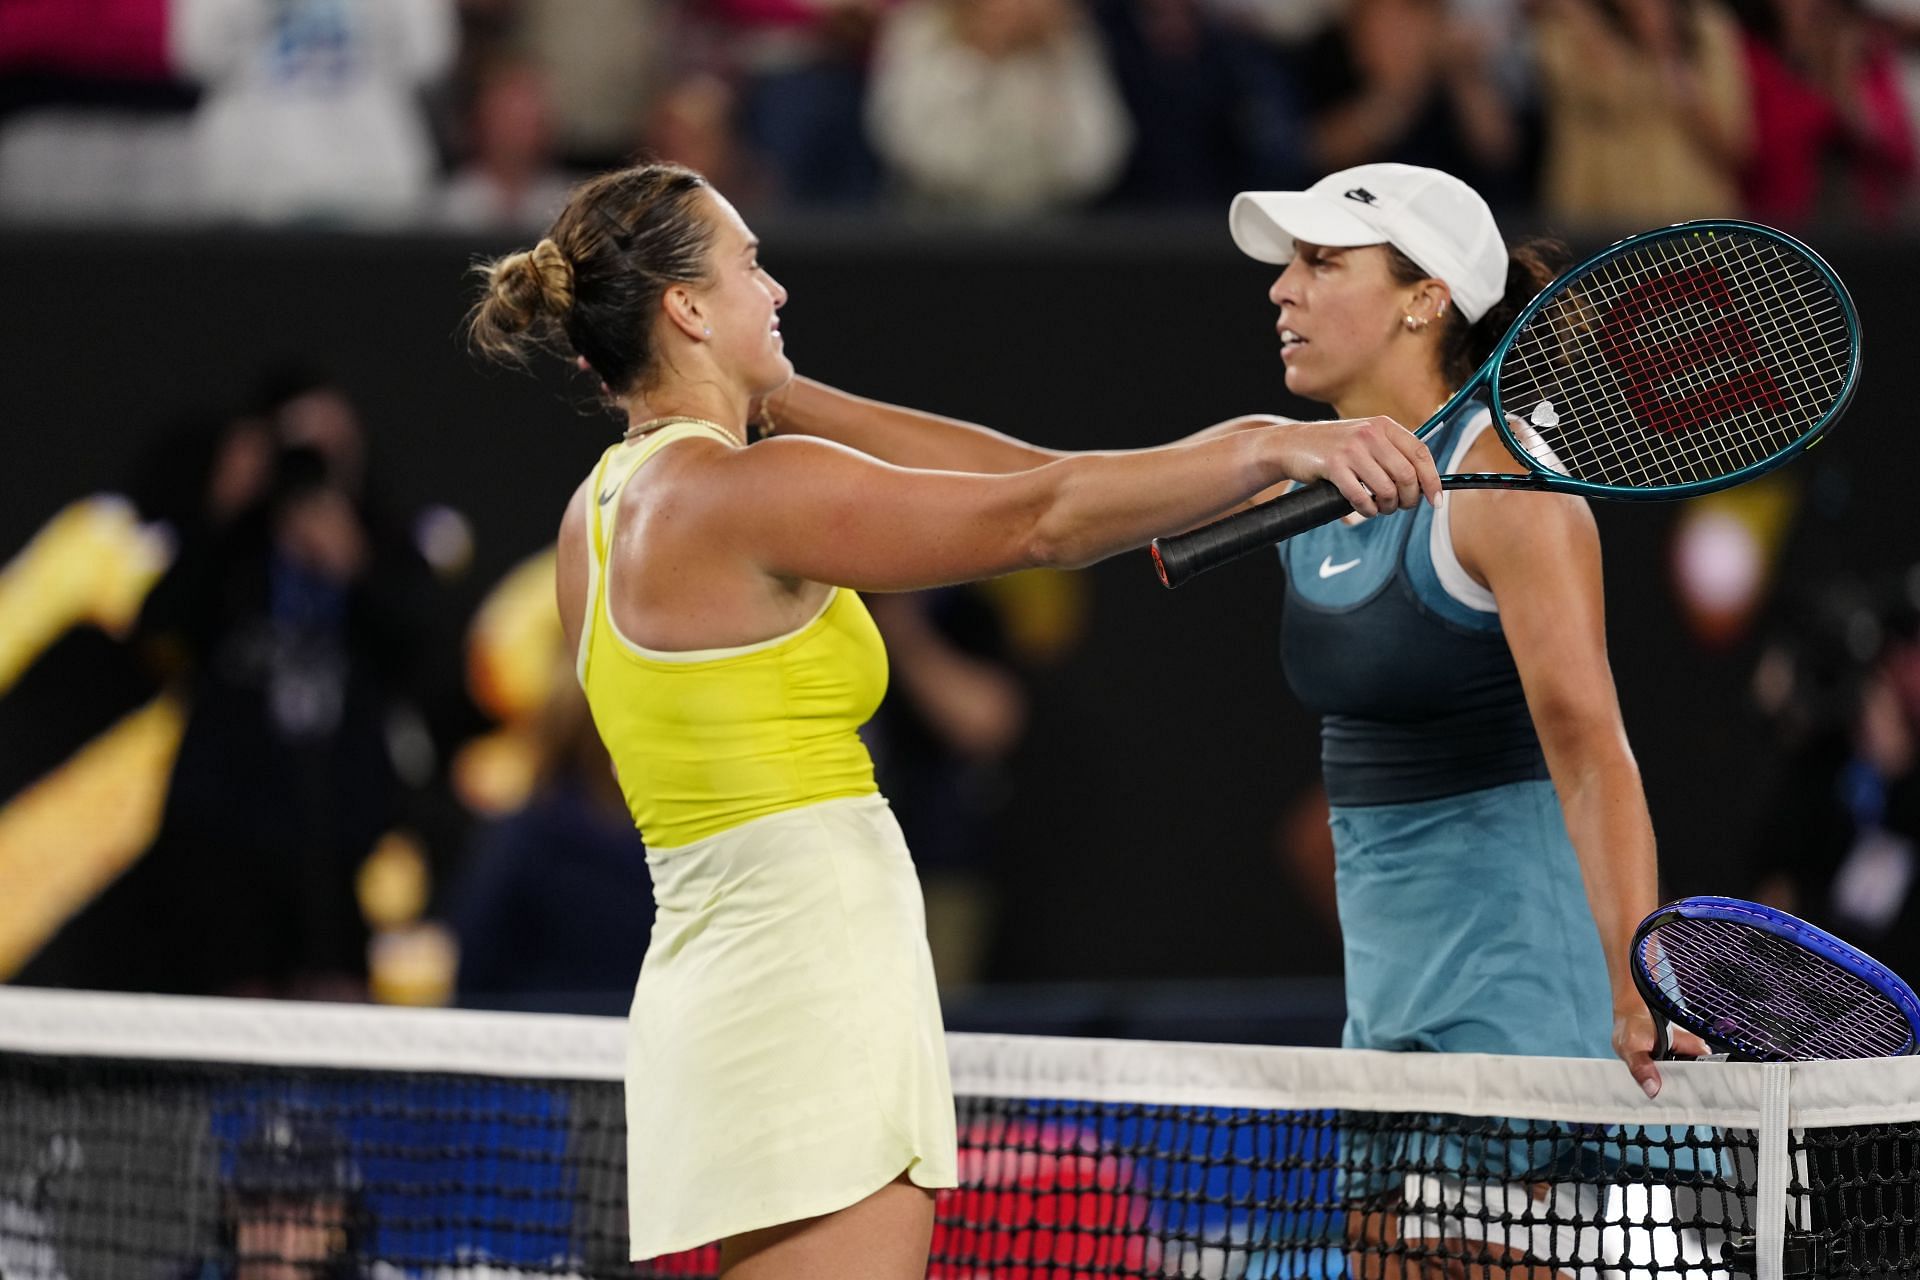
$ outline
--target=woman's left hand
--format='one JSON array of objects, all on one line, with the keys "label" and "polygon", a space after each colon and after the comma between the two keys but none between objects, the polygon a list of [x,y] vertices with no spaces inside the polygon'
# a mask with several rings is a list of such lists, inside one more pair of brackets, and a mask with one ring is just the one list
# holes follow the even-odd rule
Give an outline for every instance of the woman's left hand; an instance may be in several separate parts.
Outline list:
[{"label": "woman's left hand", "polygon": [[[1615,1052],[1627,1066],[1636,1081],[1649,1098],[1658,1096],[1661,1085],[1660,1073],[1652,1055],[1655,1039],[1655,1031],[1651,1013],[1642,1004],[1615,1009],[1612,1041]],[[1713,1050],[1691,1032],[1669,1026],[1670,1053],[1682,1058],[1707,1057]]]}]

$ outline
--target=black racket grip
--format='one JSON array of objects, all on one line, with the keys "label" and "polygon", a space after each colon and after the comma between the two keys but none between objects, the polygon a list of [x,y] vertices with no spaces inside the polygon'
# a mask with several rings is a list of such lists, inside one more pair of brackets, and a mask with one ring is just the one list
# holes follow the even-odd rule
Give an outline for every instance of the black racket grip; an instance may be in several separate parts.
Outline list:
[{"label": "black racket grip", "polygon": [[1189,532],[1153,540],[1150,548],[1161,582],[1171,590],[1195,576],[1251,552],[1345,516],[1354,509],[1332,482],[1323,480]]}]

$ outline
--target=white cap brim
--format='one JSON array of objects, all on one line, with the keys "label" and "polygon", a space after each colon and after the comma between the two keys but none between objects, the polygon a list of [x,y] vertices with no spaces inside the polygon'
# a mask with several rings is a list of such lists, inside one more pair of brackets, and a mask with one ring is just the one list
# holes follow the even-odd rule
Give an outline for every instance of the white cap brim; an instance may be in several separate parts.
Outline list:
[{"label": "white cap brim", "polygon": [[1240,251],[1259,261],[1277,265],[1290,263],[1296,254],[1295,241],[1330,247],[1354,247],[1385,243],[1390,238],[1375,226],[1320,193],[1309,191],[1289,192],[1243,192],[1236,196],[1230,209],[1230,231]]}]

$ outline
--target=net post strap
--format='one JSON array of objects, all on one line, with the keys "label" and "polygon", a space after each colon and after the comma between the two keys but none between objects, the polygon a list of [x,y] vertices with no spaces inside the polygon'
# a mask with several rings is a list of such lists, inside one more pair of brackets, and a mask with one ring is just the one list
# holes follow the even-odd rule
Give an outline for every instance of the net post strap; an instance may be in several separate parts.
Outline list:
[{"label": "net post strap", "polygon": [[1785,1062],[1762,1065],[1757,1183],[1756,1280],[1784,1280],[1783,1259],[1790,1165],[1789,1134],[1793,1066]]}]

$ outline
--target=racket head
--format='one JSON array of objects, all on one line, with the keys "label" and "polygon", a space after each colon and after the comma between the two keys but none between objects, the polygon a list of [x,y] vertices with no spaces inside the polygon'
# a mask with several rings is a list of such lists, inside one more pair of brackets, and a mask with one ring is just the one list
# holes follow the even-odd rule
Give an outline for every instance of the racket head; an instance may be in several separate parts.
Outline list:
[{"label": "racket head", "polygon": [[1860,325],[1850,293],[1826,262],[1799,240],[1761,224],[1725,219],[1683,223],[1622,239],[1555,280],[1523,310],[1491,358],[1488,385],[1494,421],[1513,453],[1552,488],[1612,499],[1678,499],[1729,487],[1771,470],[1817,442],[1843,414],[1857,387],[1861,364]]},{"label": "racket head", "polygon": [[1717,1050],[1747,1061],[1798,1061],[1905,1056],[1920,1051],[1920,1000],[1906,983],[1856,947],[1788,913],[1735,898],[1698,895],[1665,905],[1642,921],[1633,938],[1630,956],[1633,979],[1652,1013],[1699,1036]]}]

